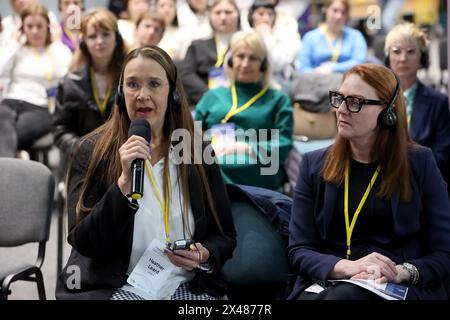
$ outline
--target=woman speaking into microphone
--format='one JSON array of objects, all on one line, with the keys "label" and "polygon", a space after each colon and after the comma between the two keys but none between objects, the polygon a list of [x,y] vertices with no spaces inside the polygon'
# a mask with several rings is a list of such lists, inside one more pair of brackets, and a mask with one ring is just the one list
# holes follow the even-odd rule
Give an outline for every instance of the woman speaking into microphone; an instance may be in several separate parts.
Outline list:
[{"label": "woman speaking into microphone", "polygon": [[[171,142],[171,135],[177,128],[190,133],[190,139],[184,139],[180,142],[193,159],[194,126],[182,87],[177,79],[177,70],[167,53],[155,46],[137,48],[129,53],[125,60],[120,78],[116,101],[110,119],[104,124],[83,138],[69,169],[68,178],[68,200],[69,230],[68,241],[73,248],[67,264],[57,281],[56,295],[57,299],[102,299],[125,300],[160,299],[199,299],[204,300],[225,298],[226,286],[221,274],[221,269],[226,260],[230,258],[236,244],[234,227],[229,204],[219,167],[215,164],[194,164],[176,161],[175,144]],[[137,200],[129,197],[132,181],[131,166],[135,159],[145,159],[143,186],[143,196]],[[140,118],[146,120],[150,126],[151,146],[144,137],[128,132],[131,122]],[[71,270],[79,270],[80,281],[74,283]]]}]

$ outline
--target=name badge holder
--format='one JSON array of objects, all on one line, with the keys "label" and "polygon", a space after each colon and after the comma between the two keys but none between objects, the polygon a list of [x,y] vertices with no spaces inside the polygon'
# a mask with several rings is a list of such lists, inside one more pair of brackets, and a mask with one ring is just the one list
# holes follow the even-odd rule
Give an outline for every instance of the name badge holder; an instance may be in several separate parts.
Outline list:
[{"label": "name badge holder", "polygon": [[161,299],[172,296],[180,284],[177,280],[173,281],[170,276],[177,266],[172,264],[164,252],[165,245],[161,240],[154,239],[144,253],[127,279],[128,284],[136,288],[144,291],[156,299]]},{"label": "name badge holder", "polygon": [[222,146],[231,145],[235,144],[236,140],[235,126],[234,123],[226,123],[222,124],[217,124],[212,126],[210,130],[211,138],[211,142],[212,148],[216,150]]},{"label": "name badge holder", "polygon": [[225,73],[223,67],[212,67],[209,69],[208,76],[208,89],[212,89],[227,85],[226,84],[226,78]]}]

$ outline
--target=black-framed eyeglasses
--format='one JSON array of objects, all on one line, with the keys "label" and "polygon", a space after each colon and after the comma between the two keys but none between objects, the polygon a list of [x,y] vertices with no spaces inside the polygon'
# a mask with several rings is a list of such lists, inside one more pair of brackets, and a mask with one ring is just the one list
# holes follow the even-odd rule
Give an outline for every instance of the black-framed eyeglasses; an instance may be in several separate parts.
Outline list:
[{"label": "black-framed eyeglasses", "polygon": [[345,96],[338,92],[334,91],[329,91],[329,99],[331,106],[338,109],[344,100],[348,111],[353,113],[357,113],[361,111],[362,106],[367,104],[372,105],[385,105],[386,103],[382,101],[378,100],[374,100],[353,96]]}]

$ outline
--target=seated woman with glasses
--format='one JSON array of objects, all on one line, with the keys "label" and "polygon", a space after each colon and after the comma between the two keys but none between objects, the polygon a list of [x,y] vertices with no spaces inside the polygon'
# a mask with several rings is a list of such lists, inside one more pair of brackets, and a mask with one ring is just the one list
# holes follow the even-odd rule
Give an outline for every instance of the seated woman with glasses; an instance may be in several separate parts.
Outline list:
[{"label": "seated woman with glasses", "polygon": [[299,177],[295,188],[293,209],[289,228],[290,234],[288,253],[292,273],[289,285],[289,299],[323,300],[328,299],[363,300],[382,299],[377,295],[352,283],[334,280],[366,280],[370,283],[394,283],[405,292],[408,287],[405,299],[448,299],[446,288],[450,267],[450,204],[445,183],[430,149],[415,144],[408,135],[405,104],[400,84],[393,72],[383,66],[372,64],[362,64],[354,67],[345,74],[339,92],[330,92],[330,102],[337,112],[338,135],[334,144],[330,147],[305,154],[301,164]]},{"label": "seated woman with glasses", "polygon": [[[386,65],[398,75],[405,98],[409,132],[414,141],[424,146],[431,148],[441,172],[449,185],[450,182],[450,116],[448,96],[426,85],[418,79],[418,73],[420,69],[429,67],[428,48],[429,42],[425,33],[412,23],[403,23],[398,25],[388,33],[385,43]],[[450,196],[450,186],[448,192]]]}]

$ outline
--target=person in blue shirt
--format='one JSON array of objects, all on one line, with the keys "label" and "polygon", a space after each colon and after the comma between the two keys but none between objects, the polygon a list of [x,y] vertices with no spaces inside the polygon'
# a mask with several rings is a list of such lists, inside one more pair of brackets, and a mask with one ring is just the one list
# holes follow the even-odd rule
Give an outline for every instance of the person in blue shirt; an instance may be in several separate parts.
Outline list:
[{"label": "person in blue shirt", "polygon": [[325,22],[317,28],[306,33],[302,41],[302,45],[298,56],[299,72],[316,72],[324,74],[335,73],[344,73],[356,64],[365,63],[367,54],[367,45],[361,32],[345,25],[349,17],[350,3],[346,0],[327,0],[324,6],[325,14]]}]

